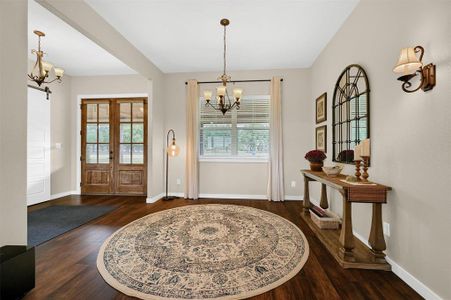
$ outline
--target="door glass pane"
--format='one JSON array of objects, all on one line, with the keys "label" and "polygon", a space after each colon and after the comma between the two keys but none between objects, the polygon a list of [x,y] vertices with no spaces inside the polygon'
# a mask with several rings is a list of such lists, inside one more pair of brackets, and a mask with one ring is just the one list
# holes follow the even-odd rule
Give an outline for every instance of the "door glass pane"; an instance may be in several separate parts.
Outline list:
[{"label": "door glass pane", "polygon": [[120,103],[120,121],[123,122],[131,122],[131,103]]},{"label": "door glass pane", "polygon": [[98,145],[99,155],[99,159],[98,163],[101,164],[108,164],[109,162],[109,144],[100,144]]},{"label": "door glass pane", "polygon": [[132,163],[135,164],[143,164],[144,162],[144,146],[141,144],[136,144],[132,145]]},{"label": "door glass pane", "polygon": [[109,124],[99,124],[99,130],[98,135],[99,133],[99,143],[109,143]]},{"label": "door glass pane", "polygon": [[133,123],[133,131],[132,142],[135,143],[143,143],[144,141],[144,133],[143,128],[144,130],[143,123]]},{"label": "door glass pane", "polygon": [[120,142],[123,143],[130,143],[131,141],[131,124],[127,123],[123,124],[120,124]]},{"label": "door glass pane", "polygon": [[133,122],[144,122],[144,104],[142,103],[133,103],[132,105],[133,109],[132,114],[133,112]]},{"label": "door glass pane", "polygon": [[129,144],[121,144],[120,147],[120,160],[119,160],[121,164],[130,164],[131,162],[131,145]]},{"label": "door glass pane", "polygon": [[87,129],[86,142],[89,143],[96,143],[97,141],[97,124],[87,124]]},{"label": "door glass pane", "polygon": [[99,104],[99,122],[108,122],[109,120],[109,104],[107,103],[103,103],[105,104]]},{"label": "door glass pane", "polygon": [[95,164],[97,163],[97,144],[87,144],[86,147],[86,163],[90,163]]},{"label": "door glass pane", "polygon": [[97,104],[87,104],[87,122],[97,122]]}]

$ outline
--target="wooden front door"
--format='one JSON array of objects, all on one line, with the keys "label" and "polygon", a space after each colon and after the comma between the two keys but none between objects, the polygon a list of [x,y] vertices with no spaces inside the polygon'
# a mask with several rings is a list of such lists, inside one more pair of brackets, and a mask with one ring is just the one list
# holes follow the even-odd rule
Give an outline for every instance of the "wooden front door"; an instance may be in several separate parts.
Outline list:
[{"label": "wooden front door", "polygon": [[82,174],[81,187],[82,194],[128,194],[145,195],[147,184],[147,98],[121,98],[119,99],[83,99],[81,106],[82,113],[81,126],[81,170]]}]

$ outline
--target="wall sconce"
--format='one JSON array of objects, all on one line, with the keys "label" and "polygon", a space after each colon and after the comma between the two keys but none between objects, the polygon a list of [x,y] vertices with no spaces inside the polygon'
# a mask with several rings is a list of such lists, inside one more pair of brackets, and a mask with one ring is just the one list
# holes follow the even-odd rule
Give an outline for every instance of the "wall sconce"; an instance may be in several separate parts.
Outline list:
[{"label": "wall sconce", "polygon": [[[424,54],[424,48],[420,46],[417,46],[413,48],[403,48],[401,51],[398,63],[397,63],[392,72],[404,74],[397,79],[403,82],[402,86],[402,90],[408,93],[417,92],[420,88],[424,91],[431,90],[435,86],[436,82],[436,78],[435,65],[431,63],[423,67],[422,59]],[[418,87],[414,89],[409,89],[413,86],[411,80],[418,75],[420,75],[421,79]],[[419,58],[417,57],[417,53],[419,53]]]}]

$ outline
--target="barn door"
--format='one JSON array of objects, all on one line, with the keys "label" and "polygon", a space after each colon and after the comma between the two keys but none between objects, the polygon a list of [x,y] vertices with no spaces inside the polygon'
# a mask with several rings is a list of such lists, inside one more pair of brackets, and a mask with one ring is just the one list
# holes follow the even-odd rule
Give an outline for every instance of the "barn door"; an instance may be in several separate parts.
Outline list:
[{"label": "barn door", "polygon": [[123,99],[82,99],[81,162],[82,177],[81,188],[82,194],[131,194],[146,195],[147,171],[147,102],[145,98],[125,98]]}]

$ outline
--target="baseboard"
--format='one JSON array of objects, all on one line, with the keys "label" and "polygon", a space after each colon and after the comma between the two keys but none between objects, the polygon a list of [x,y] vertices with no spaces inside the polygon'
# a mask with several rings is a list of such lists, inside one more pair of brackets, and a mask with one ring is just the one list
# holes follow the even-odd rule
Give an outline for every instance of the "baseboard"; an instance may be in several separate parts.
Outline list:
[{"label": "baseboard", "polygon": [[[254,200],[267,200],[267,195],[243,194],[216,194],[200,193],[199,198],[222,199],[233,199]],[[146,199],[146,203],[154,203],[165,196],[165,193],[161,193],[157,195]],[[287,195],[284,200],[293,201],[302,201],[303,197],[295,195]],[[184,193],[176,192],[168,193],[171,196],[180,197],[184,197]]]},{"label": "baseboard", "polygon": [[165,193],[162,193],[158,194],[158,195],[146,198],[146,203],[154,203],[156,202],[165,196]]},{"label": "baseboard", "polygon": [[55,199],[64,197],[70,195],[78,194],[77,191],[73,190],[74,191],[69,191],[55,194],[51,195],[50,199],[48,200],[53,200]]},{"label": "baseboard", "polygon": [[267,200],[267,199],[266,195],[262,195],[242,194],[215,194],[201,193],[200,195],[199,193],[199,198],[219,199],[234,199],[253,200]]},{"label": "baseboard", "polygon": [[[392,267],[392,272],[395,274],[413,289],[419,294],[423,297],[428,300],[438,300],[443,299],[439,296],[428,287],[402,267],[398,264],[392,259],[386,255],[386,260]],[[354,236],[366,245],[370,247],[367,239],[366,239],[354,230],[353,231]]]},{"label": "baseboard", "polygon": [[27,206],[31,206],[39,204],[53,200],[64,197],[69,195],[78,194],[77,191],[66,191],[68,192],[64,192],[51,195],[49,199],[38,201],[30,203],[27,203]]},{"label": "baseboard", "polygon": [[285,198],[285,200],[294,201],[301,201],[303,200],[303,196],[293,195],[286,195]]}]

